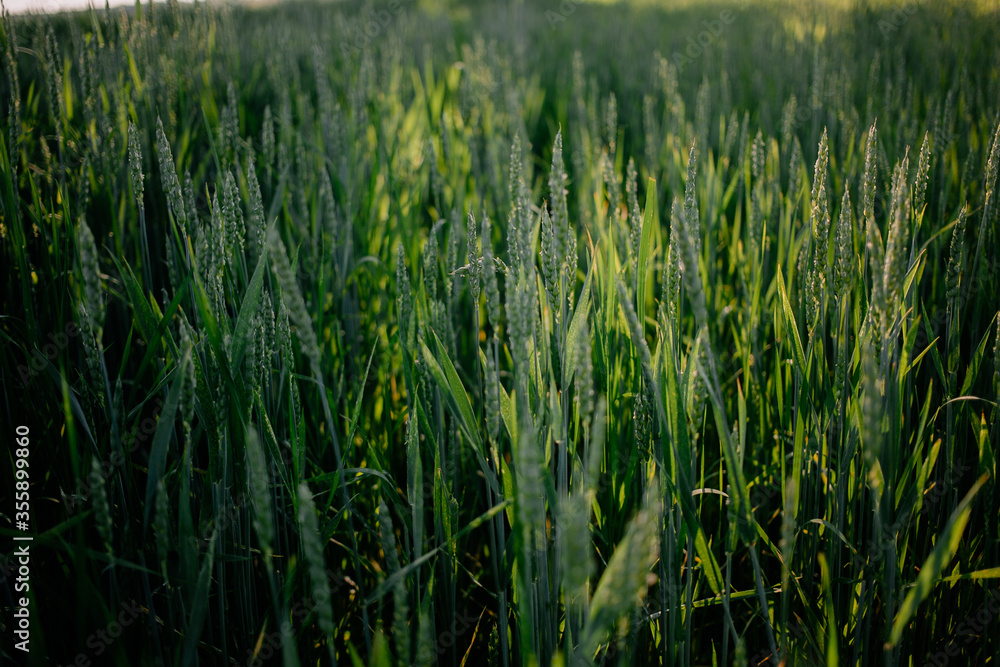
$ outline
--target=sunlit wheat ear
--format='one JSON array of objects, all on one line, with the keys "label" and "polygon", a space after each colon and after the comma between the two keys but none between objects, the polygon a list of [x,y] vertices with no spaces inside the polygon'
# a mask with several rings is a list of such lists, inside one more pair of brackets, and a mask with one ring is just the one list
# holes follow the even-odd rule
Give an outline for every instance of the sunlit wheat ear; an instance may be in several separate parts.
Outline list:
[{"label": "sunlit wheat ear", "polygon": [[247,227],[248,244],[252,261],[256,262],[263,252],[266,239],[266,225],[263,201],[254,163],[254,158],[251,151],[248,156],[246,171],[247,185],[249,200],[249,223]]},{"label": "sunlit wheat ear", "polygon": [[620,196],[617,177],[612,160],[607,151],[601,153],[600,164],[603,182],[606,190],[608,201],[608,207],[607,216],[613,229],[621,231],[621,222],[619,214],[619,210]]},{"label": "sunlit wheat ear", "polygon": [[997,231],[989,224],[996,215],[996,185],[1000,163],[1000,123],[998,123],[993,138],[984,176],[984,193],[983,216],[980,229],[995,237]]},{"label": "sunlit wheat ear", "polygon": [[[701,252],[700,219],[696,197],[697,151],[697,145],[693,142],[690,148],[685,181],[684,204],[684,219],[686,223],[687,236],[695,257],[699,257]],[[697,262],[692,265],[697,271]]]},{"label": "sunlit wheat ear", "polygon": [[246,449],[247,476],[254,512],[254,525],[262,550],[267,560],[271,559],[274,533],[271,509],[271,502],[268,463],[261,441],[255,429],[251,428],[247,432]]},{"label": "sunlit wheat ear", "polygon": [[405,255],[402,243],[398,243],[397,248],[396,279],[397,283],[397,310],[399,321],[399,327],[401,342],[407,347],[411,346],[410,336],[412,309],[412,291],[409,274],[405,262]]},{"label": "sunlit wheat ear", "polygon": [[193,181],[190,173],[186,172],[183,186],[184,198],[184,204],[186,212],[186,217],[188,224],[188,233],[191,234],[199,218],[197,208]]},{"label": "sunlit wheat ear", "polygon": [[753,182],[750,217],[748,223],[749,246],[752,254],[752,260],[755,264],[759,262],[762,241],[763,221],[762,199],[765,191],[764,174],[766,155],[766,149],[762,133],[758,130],[751,147],[751,170]]},{"label": "sunlit wheat ear", "polygon": [[239,108],[235,84],[231,81],[227,85],[227,92],[226,103],[220,112],[218,129],[219,151],[224,163],[228,164],[232,158],[240,138],[239,125]]},{"label": "sunlit wheat ear", "polygon": [[484,376],[487,426],[491,440],[494,444],[498,443],[500,435],[500,423],[501,413],[500,392],[501,388],[499,383],[496,365],[492,354],[486,354],[486,370]]},{"label": "sunlit wheat ear", "polygon": [[703,287],[698,265],[698,254],[696,248],[697,241],[692,237],[692,226],[686,219],[680,200],[676,197],[673,202],[671,217],[671,227],[674,228],[673,220],[677,221],[679,251],[678,255],[680,272],[683,278],[687,293],[694,309],[696,320],[699,328],[707,322],[707,309]]},{"label": "sunlit wheat ear", "polygon": [[644,383],[634,393],[632,417],[635,445],[641,452],[645,451],[652,433],[653,420],[651,411],[652,407],[651,391]]},{"label": "sunlit wheat ear", "polygon": [[660,142],[659,137],[659,130],[656,115],[657,99],[652,95],[646,93],[643,97],[643,118],[645,159],[651,178],[658,179],[658,163]]},{"label": "sunlit wheat ear", "polygon": [[730,113],[725,132],[725,140],[721,155],[726,162],[731,163],[735,159],[741,159],[745,152],[739,153],[735,156],[732,154],[741,147],[738,143],[740,129],[737,112],[734,108]]},{"label": "sunlit wheat ear", "polygon": [[544,287],[551,309],[556,309],[559,292],[558,278],[559,274],[559,260],[555,243],[555,238],[552,221],[549,215],[547,205],[543,204],[540,227],[540,250],[542,271]]},{"label": "sunlit wheat ear", "polygon": [[965,239],[968,207],[966,203],[960,210],[958,219],[952,232],[946,278],[946,294],[949,312],[952,312],[957,305],[955,299],[959,296],[965,259]]},{"label": "sunlit wheat ear", "polygon": [[626,204],[628,211],[629,245],[630,256],[637,262],[641,233],[641,226],[642,216],[638,201],[637,174],[633,159],[630,157],[627,167],[626,188]]},{"label": "sunlit wheat ear", "polygon": [[555,252],[572,286],[577,266],[577,241],[576,232],[569,219],[567,196],[568,196],[568,176],[564,166],[562,133],[560,129],[557,133],[553,148],[553,153],[548,181]]},{"label": "sunlit wheat ear", "polygon": [[680,253],[682,228],[683,222],[681,216],[672,214],[669,221],[670,227],[669,241],[663,271],[661,305],[663,309],[663,314],[672,329],[676,330],[679,322],[680,310],[680,290],[682,277]]},{"label": "sunlit wheat ear", "polygon": [[268,182],[271,178],[271,173],[275,155],[275,133],[274,120],[271,111],[270,105],[266,105],[263,112],[262,123],[260,151]]},{"label": "sunlit wheat ear", "polygon": [[236,182],[231,172],[227,170],[223,177],[222,211],[226,226],[227,256],[228,262],[235,267],[242,263],[246,232],[240,195]]},{"label": "sunlit wheat ear", "polygon": [[574,399],[584,430],[585,434],[589,434],[594,407],[595,398],[592,356],[589,325],[586,317],[578,334],[576,350],[570,351],[576,355],[576,363],[574,377],[575,392]]},{"label": "sunlit wheat ear", "polygon": [[481,289],[482,267],[479,256],[478,247],[478,228],[474,213],[470,210],[467,217],[467,228],[466,233],[468,270],[469,274],[470,291],[472,296],[475,309],[478,313],[478,306]]},{"label": "sunlit wheat ear", "polygon": [[791,141],[795,128],[795,119],[797,108],[797,100],[795,95],[790,95],[784,106],[782,114],[781,136],[782,156],[783,158],[791,146]]},{"label": "sunlit wheat ear", "polygon": [[510,154],[509,179],[508,185],[510,208],[508,227],[508,249],[510,262],[516,266],[534,266],[531,244],[531,236],[532,232],[529,193],[525,180],[520,134],[515,134]]},{"label": "sunlit wheat ear", "polygon": [[854,257],[852,211],[849,187],[846,184],[835,234],[835,243],[833,272],[834,294],[841,298],[852,289],[855,275],[854,269],[856,265]]},{"label": "sunlit wheat ear", "polygon": [[607,102],[604,122],[604,132],[610,155],[613,161],[616,154],[617,146],[618,122],[618,116],[617,101],[614,92],[611,92]]},{"label": "sunlit wheat ear", "polygon": [[311,492],[307,484],[303,481],[298,488],[298,518],[302,552],[308,568],[312,601],[316,603],[316,611],[320,628],[326,636],[329,651],[332,657],[335,628],[331,600],[330,584],[327,576],[321,534],[319,530],[316,510]]},{"label": "sunlit wheat ear", "polygon": [[143,195],[144,191],[143,182],[143,167],[141,149],[141,143],[136,126],[130,121],[128,127],[128,145],[129,169],[133,193],[137,206],[140,210],[144,209]]},{"label": "sunlit wheat ear", "polygon": [[813,250],[813,263],[809,281],[809,294],[810,298],[808,302],[810,326],[814,326],[815,319],[818,315],[827,281],[830,218],[828,196],[826,190],[826,183],[829,155],[829,150],[827,132],[826,127],[820,140],[812,185],[810,223],[812,232]]},{"label": "sunlit wheat ear", "polygon": [[489,216],[484,215],[482,226],[483,280],[487,309],[488,322],[493,331],[497,333],[500,323],[500,301],[498,281],[492,244],[491,224]]},{"label": "sunlit wheat ear", "polygon": [[429,298],[435,301],[439,296],[439,268],[438,261],[439,249],[437,237],[437,233],[443,225],[443,220],[439,220],[432,228],[428,236],[428,240],[423,249],[423,279],[424,287]]},{"label": "sunlit wheat ear", "polygon": [[789,162],[789,181],[787,195],[789,199],[793,204],[797,201],[798,195],[801,185],[802,151],[800,143],[797,137],[794,137]]},{"label": "sunlit wheat ear", "polygon": [[169,210],[177,224],[184,233],[188,233],[187,218],[182,189],[173,160],[170,144],[164,132],[161,120],[157,116],[157,155],[159,163],[161,177],[167,200]]},{"label": "sunlit wheat ear", "polygon": [[865,230],[865,247],[868,258],[870,276],[872,283],[872,300],[879,304],[884,300],[882,296],[883,286],[881,273],[883,266],[883,250],[880,233],[874,215],[874,206],[877,172],[877,157],[876,153],[877,137],[876,123],[869,129],[865,152],[865,163],[861,186],[862,198],[862,217]]},{"label": "sunlit wheat ear", "polygon": [[920,216],[924,207],[927,187],[933,154],[933,149],[931,145],[931,135],[929,131],[924,134],[919,154],[918,161],[917,175],[913,187],[913,211],[915,215]]},{"label": "sunlit wheat ear", "polygon": [[888,315],[890,309],[895,308],[902,296],[901,292],[907,269],[907,259],[909,251],[909,231],[910,225],[909,192],[907,184],[908,156],[905,155],[894,171],[891,198],[890,224],[888,234],[882,279],[883,283],[883,295],[882,308],[883,314]]},{"label": "sunlit wheat ear", "polygon": [[113,555],[113,533],[111,511],[107,495],[106,482],[101,465],[97,457],[93,457],[91,465],[90,480],[92,489],[94,508],[97,527],[107,554]]},{"label": "sunlit wheat ear", "polygon": [[281,290],[281,303],[288,306],[288,315],[295,328],[296,335],[300,342],[302,352],[310,362],[311,367],[315,374],[319,373],[320,350],[310,317],[287,256],[284,244],[276,230],[272,229],[270,234],[268,247],[271,264]]}]

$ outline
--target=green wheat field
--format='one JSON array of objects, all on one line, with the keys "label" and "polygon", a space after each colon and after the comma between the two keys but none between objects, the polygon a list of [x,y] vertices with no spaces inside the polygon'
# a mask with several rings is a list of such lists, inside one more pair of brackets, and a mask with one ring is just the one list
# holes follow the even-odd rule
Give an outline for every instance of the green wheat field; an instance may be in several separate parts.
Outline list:
[{"label": "green wheat field", "polygon": [[168,1],[50,15],[4,13],[0,42],[0,433],[0,663],[32,666],[477,665],[877,665],[888,667],[1000,665],[1000,496],[996,483],[1000,430],[1000,7],[996,2],[840,0],[581,1],[319,0],[237,4]]}]

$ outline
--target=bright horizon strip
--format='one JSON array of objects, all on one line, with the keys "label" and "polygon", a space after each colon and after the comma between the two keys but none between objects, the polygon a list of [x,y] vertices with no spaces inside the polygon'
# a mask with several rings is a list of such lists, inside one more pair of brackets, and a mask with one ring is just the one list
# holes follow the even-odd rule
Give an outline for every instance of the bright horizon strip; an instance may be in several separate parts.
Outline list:
[{"label": "bright horizon strip", "polygon": [[[105,6],[105,0],[3,0],[3,4],[6,10],[12,14],[39,13],[37,14],[85,10],[92,5],[98,10],[103,10]],[[136,0],[107,0],[111,7],[134,6]],[[154,4],[159,5],[166,4],[166,0],[155,0]],[[141,0],[144,7],[148,5],[149,0]],[[179,0],[183,2],[191,2],[191,0]]]}]

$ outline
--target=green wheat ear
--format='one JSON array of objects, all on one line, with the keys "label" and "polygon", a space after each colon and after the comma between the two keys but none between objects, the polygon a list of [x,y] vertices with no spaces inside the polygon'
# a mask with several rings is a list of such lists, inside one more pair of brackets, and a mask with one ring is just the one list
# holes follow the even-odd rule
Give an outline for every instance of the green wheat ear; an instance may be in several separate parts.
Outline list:
[{"label": "green wheat ear", "polygon": [[315,605],[319,626],[326,638],[328,650],[333,663],[334,648],[333,643],[335,631],[330,585],[327,575],[321,535],[318,524],[316,508],[313,501],[313,496],[307,484],[303,481],[298,487],[298,521],[302,552],[307,565],[310,584],[310,594]]},{"label": "green wheat ear", "polygon": [[93,488],[93,499],[98,531],[108,555],[113,557],[113,533],[111,511],[108,499],[105,477],[97,457],[92,458],[90,478]]},{"label": "green wheat ear", "polygon": [[590,604],[590,612],[583,633],[580,654],[584,656],[592,656],[619,618],[640,604],[648,587],[656,579],[650,570],[658,555],[660,517],[658,485],[654,482],[647,493],[645,505],[628,525],[626,535],[616,547],[600,580]]},{"label": "green wheat ear", "polygon": [[274,533],[271,505],[271,496],[267,458],[259,437],[255,429],[251,428],[247,434],[246,448],[247,464],[247,475],[254,513],[254,524],[265,558],[269,561],[273,553],[272,549]]},{"label": "green wheat ear", "polygon": [[305,303],[289,262],[284,243],[276,230],[272,228],[268,242],[269,255],[274,272],[281,290],[281,301],[283,306],[287,304],[287,311],[301,345],[302,352],[309,361],[314,374],[320,375],[320,350],[311,319],[306,308]]}]

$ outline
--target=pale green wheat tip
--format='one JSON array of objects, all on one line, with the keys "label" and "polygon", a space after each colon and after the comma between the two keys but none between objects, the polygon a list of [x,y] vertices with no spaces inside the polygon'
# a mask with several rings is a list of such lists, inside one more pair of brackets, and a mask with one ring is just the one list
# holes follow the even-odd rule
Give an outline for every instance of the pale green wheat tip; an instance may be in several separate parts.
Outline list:
[{"label": "pale green wheat tip", "polygon": [[853,252],[853,238],[852,213],[849,187],[845,186],[835,237],[834,266],[834,293],[842,298],[852,287],[854,274],[852,265],[854,261]]},{"label": "pale green wheat tip", "polygon": [[298,487],[298,518],[303,556],[308,568],[312,599],[315,603],[319,625],[326,636],[328,642],[332,644],[335,628],[331,602],[331,592],[326,570],[323,548],[316,510],[311,492],[307,484],[303,481]]},{"label": "pale green wheat tip", "polygon": [[319,346],[308,311],[288,259],[284,244],[276,230],[272,229],[269,238],[269,255],[271,259],[271,263],[281,290],[281,303],[288,306],[288,315],[295,327],[295,332],[300,342],[303,354],[310,360],[314,372],[319,372],[320,351]]},{"label": "pale green wheat tip", "polygon": [[883,273],[884,313],[899,300],[906,271],[907,255],[909,251],[909,203],[907,183],[908,156],[905,155],[894,171],[891,199],[892,204],[889,230],[887,239]]},{"label": "pale green wheat tip", "polygon": [[161,120],[157,116],[157,155],[159,162],[160,172],[167,198],[168,207],[175,220],[185,234],[188,233],[187,219],[182,188],[173,160],[170,144],[164,132]]},{"label": "pale green wheat tip", "polygon": [[256,261],[261,255],[264,248],[266,232],[266,225],[263,201],[254,163],[252,151],[248,156],[246,171],[250,210],[249,215],[248,238],[252,261]]},{"label": "pale green wheat tip", "polygon": [[470,287],[474,303],[478,305],[480,293],[482,268],[478,254],[477,223],[473,212],[470,210],[467,217],[467,255]]},{"label": "pale green wheat tip", "polygon": [[491,224],[489,216],[484,214],[482,226],[483,282],[487,305],[487,314],[490,325],[494,332],[498,330],[500,319],[500,301],[497,271],[495,264],[492,243]]},{"label": "pale green wheat tip", "polygon": [[915,214],[920,215],[923,211],[933,151],[931,144],[931,135],[929,131],[924,136],[919,153],[917,173],[913,188],[913,210]]},{"label": "pale green wheat tip", "polygon": [[249,428],[247,435],[246,447],[247,467],[247,477],[254,510],[254,526],[261,545],[261,549],[267,558],[271,558],[274,533],[270,499],[270,488],[268,466],[268,461],[259,437],[255,429]]},{"label": "pale green wheat tip", "polygon": [[959,216],[952,233],[949,257],[947,266],[946,293],[950,311],[952,309],[952,305],[959,294],[964,264],[965,236],[968,207],[966,203],[959,211]]},{"label": "pale green wheat tip", "polygon": [[139,209],[144,209],[143,198],[143,173],[141,147],[140,139],[135,124],[130,121],[128,127],[128,144],[129,166],[132,187],[134,196]]},{"label": "pale green wheat tip", "polygon": [[111,512],[106,489],[106,481],[102,471],[101,465],[96,457],[93,457],[91,467],[91,482],[97,527],[107,553],[112,554],[113,533]]}]

